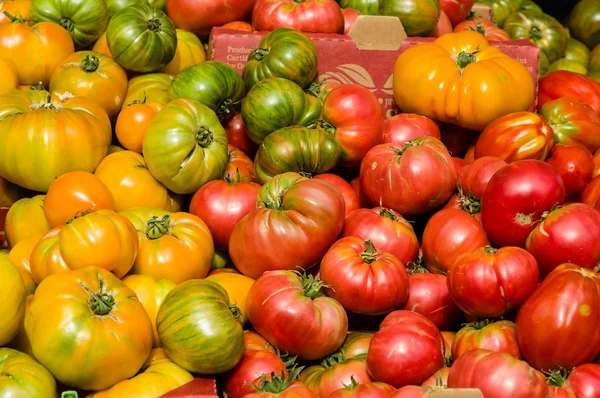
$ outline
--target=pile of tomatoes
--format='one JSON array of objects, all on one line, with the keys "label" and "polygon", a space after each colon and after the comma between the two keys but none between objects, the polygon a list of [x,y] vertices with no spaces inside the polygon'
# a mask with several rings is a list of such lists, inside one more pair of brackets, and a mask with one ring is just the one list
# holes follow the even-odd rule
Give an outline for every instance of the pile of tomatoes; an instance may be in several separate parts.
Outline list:
[{"label": "pile of tomatoes", "polygon": [[[600,392],[600,84],[595,81],[600,66],[598,2],[582,0],[568,20],[573,39],[559,23],[528,0],[486,0],[496,12],[497,24],[469,16],[473,1],[255,0],[216,1],[184,0],[6,0],[0,22],[0,207],[7,208],[4,245],[0,252],[0,397],[158,397],[199,377],[216,377],[226,397],[425,397],[429,392],[449,388],[478,388],[485,398],[599,398]],[[402,52],[393,66],[393,93],[402,113],[385,120],[379,100],[368,88],[317,79],[317,49],[305,32],[343,33],[360,13],[399,16],[408,34],[438,37]],[[207,60],[203,41],[212,27],[222,25],[237,29],[266,31],[241,74],[228,64]],[[534,81],[525,66],[496,49],[492,40],[529,37],[542,49],[542,79]]]}]

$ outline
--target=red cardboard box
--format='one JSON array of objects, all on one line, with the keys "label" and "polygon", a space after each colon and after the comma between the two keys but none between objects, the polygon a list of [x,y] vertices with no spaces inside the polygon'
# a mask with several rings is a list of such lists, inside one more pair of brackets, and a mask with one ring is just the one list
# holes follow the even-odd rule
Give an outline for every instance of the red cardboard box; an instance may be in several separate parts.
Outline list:
[{"label": "red cardboard box", "polygon": [[[421,43],[432,42],[434,38],[407,37],[398,18],[378,16],[359,16],[348,35],[326,34],[307,34],[315,44],[318,54],[317,80],[359,84],[370,90],[378,97],[387,118],[395,115],[398,111],[393,98],[392,83],[393,68],[399,54],[409,48]],[[245,32],[222,28],[213,28],[209,43],[209,55],[210,59],[230,64],[241,73],[247,61],[248,54],[257,47],[261,39],[268,32]],[[528,40],[505,41],[491,43],[510,57],[521,61],[528,69],[536,83],[538,79],[540,49]],[[534,111],[537,103],[536,97],[529,110]]]},{"label": "red cardboard box", "polygon": [[190,382],[159,397],[160,398],[220,398],[217,389],[216,380],[213,378],[196,378]]}]

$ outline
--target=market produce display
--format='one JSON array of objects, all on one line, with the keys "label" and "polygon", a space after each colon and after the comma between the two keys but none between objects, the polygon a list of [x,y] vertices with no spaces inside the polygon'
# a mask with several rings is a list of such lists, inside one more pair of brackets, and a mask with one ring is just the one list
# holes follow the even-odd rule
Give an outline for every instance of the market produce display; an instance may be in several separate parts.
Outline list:
[{"label": "market produce display", "polygon": [[236,398],[434,398],[446,393],[453,398],[600,398],[600,1],[578,0],[568,15],[551,16],[542,2],[527,0],[0,0],[0,398],[147,398],[193,396]]}]

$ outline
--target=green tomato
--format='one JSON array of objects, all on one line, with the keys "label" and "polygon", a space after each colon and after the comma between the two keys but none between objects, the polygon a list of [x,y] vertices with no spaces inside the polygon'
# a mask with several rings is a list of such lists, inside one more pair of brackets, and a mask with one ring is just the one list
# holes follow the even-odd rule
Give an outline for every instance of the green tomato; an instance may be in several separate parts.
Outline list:
[{"label": "green tomato", "polygon": [[588,47],[592,48],[600,43],[600,2],[597,0],[581,0],[575,7],[569,16],[568,27],[572,35],[586,44]]},{"label": "green tomato", "polygon": [[379,14],[387,16],[396,16],[400,19],[405,30],[408,36],[423,36],[428,34],[434,30],[438,22],[441,12],[440,0],[381,0],[379,6]]},{"label": "green tomato", "polygon": [[568,38],[567,45],[564,58],[569,59],[567,60],[575,61],[585,66],[590,62],[590,57],[591,53],[585,44],[580,41],[573,38]]},{"label": "green tomato", "polygon": [[588,72],[587,66],[576,61],[570,60],[565,58],[561,58],[550,65],[548,69],[548,73],[559,70],[565,70],[582,74],[587,74]]},{"label": "green tomato", "polygon": [[340,7],[345,9],[346,8],[350,8],[358,10],[362,15],[378,15],[379,0],[339,0]]}]

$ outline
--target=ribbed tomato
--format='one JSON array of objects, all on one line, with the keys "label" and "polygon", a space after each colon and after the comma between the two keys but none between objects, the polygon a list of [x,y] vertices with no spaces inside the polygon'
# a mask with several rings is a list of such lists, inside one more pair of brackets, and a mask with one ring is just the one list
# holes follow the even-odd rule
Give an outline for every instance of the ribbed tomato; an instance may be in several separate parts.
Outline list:
[{"label": "ribbed tomato", "polygon": [[490,180],[494,174],[508,164],[505,161],[497,157],[491,156],[485,156],[474,160],[473,162],[468,164],[459,172],[458,176],[457,187],[462,194],[470,199],[480,201]]},{"label": "ribbed tomato", "polygon": [[491,21],[481,18],[473,18],[461,22],[457,24],[454,28],[454,32],[457,32],[465,30],[470,30],[475,31],[483,35],[487,40],[494,41],[506,41],[511,39],[508,33],[504,30],[500,28]]},{"label": "ribbed tomato", "polygon": [[4,345],[11,341],[18,331],[25,314],[25,298],[26,296],[25,287],[18,269],[7,256],[0,255],[0,285],[1,287],[0,292],[2,299],[0,309],[4,315],[0,321],[0,345]]},{"label": "ribbed tomato", "polygon": [[254,30],[259,31],[271,31],[281,27],[288,27],[302,32],[325,33],[334,33],[341,34],[344,30],[344,19],[342,11],[338,3],[333,0],[302,0],[298,1],[290,0],[256,0],[252,13],[252,25]]},{"label": "ribbed tomato", "polygon": [[591,181],[594,169],[594,159],[592,153],[585,147],[578,145],[566,145],[558,144],[553,147],[550,158],[546,161],[552,165],[561,176],[565,187],[565,194],[567,197],[581,194],[589,182]]},{"label": "ribbed tomato", "polygon": [[315,179],[329,182],[337,188],[343,196],[345,205],[345,214],[346,218],[351,212],[360,208],[361,206],[359,197],[357,193],[351,185],[346,180],[339,176],[335,174],[331,173],[323,173],[312,177]]},{"label": "ribbed tomato", "polygon": [[45,195],[37,195],[31,198],[24,198],[19,200],[12,205],[6,214],[5,225],[6,238],[10,246],[14,247],[19,241],[41,236],[45,235],[51,228],[51,226],[45,216],[43,208]]},{"label": "ribbed tomato", "polygon": [[43,366],[30,356],[26,354],[10,348],[0,348],[0,380],[0,390],[5,397],[46,397],[53,398],[57,396],[56,391],[56,382],[53,375]]},{"label": "ribbed tomato", "polygon": [[538,112],[548,102],[566,96],[573,96],[578,98],[592,107],[596,113],[600,115],[600,83],[587,76],[578,73],[567,71],[554,71],[541,78],[539,82],[538,107]]},{"label": "ribbed tomato", "polygon": [[383,143],[387,143],[402,146],[407,142],[415,138],[426,136],[431,136],[441,140],[440,129],[434,121],[427,117],[416,114],[406,113],[402,113],[385,120],[383,127]]},{"label": "ribbed tomato", "polygon": [[521,355],[516,338],[515,325],[513,322],[505,320],[494,322],[484,319],[466,325],[458,331],[452,345],[452,356],[455,360],[467,352],[472,350],[479,349],[489,350],[495,352],[505,352],[518,359],[521,359]]}]

